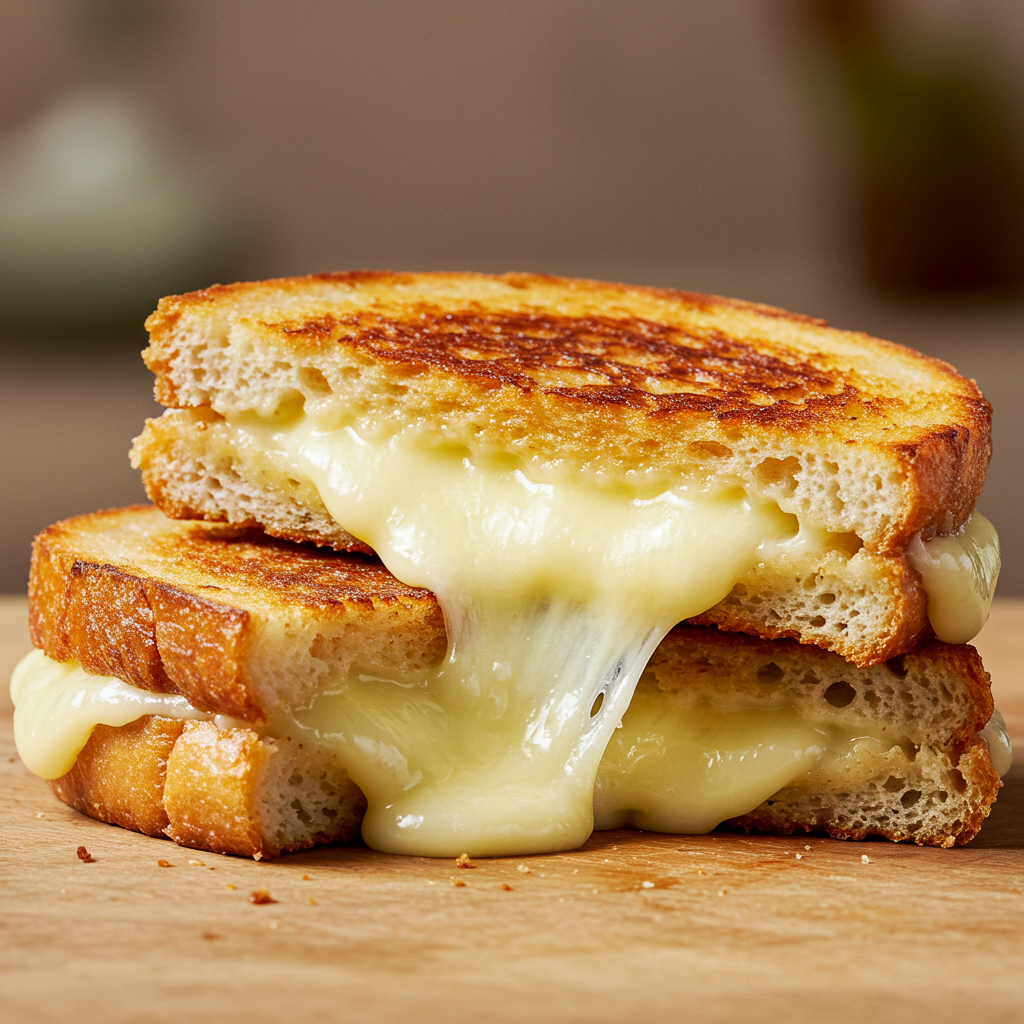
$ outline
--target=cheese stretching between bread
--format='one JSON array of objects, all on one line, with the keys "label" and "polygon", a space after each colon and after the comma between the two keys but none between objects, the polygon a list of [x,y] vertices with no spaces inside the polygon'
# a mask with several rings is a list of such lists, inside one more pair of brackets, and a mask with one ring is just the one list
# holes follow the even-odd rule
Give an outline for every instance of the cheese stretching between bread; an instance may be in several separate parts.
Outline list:
[{"label": "cheese stretching between bread", "polygon": [[[346,683],[347,768],[369,800],[363,835],[371,846],[394,852],[508,854],[573,848],[590,833],[597,766],[652,651],[675,622],[723,608],[723,625],[820,642],[866,664],[906,650],[925,631],[924,592],[905,555],[910,538],[960,530],[970,516],[988,457],[987,405],[971,384],[937,361],[767,308],[698,296],[518,275],[341,275],[218,289],[165,301],[149,322],[159,398],[182,408],[150,424],[134,451],[152,497],[171,514],[242,520],[292,538],[369,546],[400,580],[435,592],[445,615],[450,650],[424,687]],[[984,622],[998,564],[993,532],[978,525],[982,558],[936,560],[928,599],[939,623],[949,580],[980,567],[960,593],[976,595],[970,630]]]}]

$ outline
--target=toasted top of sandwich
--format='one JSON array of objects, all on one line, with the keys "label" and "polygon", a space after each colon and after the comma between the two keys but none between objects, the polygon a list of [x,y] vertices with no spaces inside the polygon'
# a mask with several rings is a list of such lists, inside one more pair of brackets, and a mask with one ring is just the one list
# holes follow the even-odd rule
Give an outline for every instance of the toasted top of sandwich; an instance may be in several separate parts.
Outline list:
[{"label": "toasted top of sandwich", "polygon": [[253,412],[265,417],[301,407],[324,422],[353,421],[382,433],[413,425],[480,458],[497,452],[535,465],[558,464],[599,480],[643,480],[649,487],[668,477],[709,475],[733,477],[831,532],[852,533],[879,552],[901,550],[914,534],[955,533],[968,519],[980,492],[990,454],[990,409],[975,385],[946,364],[887,341],[827,327],[822,321],[751,303],[678,291],[525,274],[411,273],[359,272],[220,286],[164,299],[147,322],[152,341],[144,356],[157,377],[156,397],[168,407],[210,408],[227,417]]}]

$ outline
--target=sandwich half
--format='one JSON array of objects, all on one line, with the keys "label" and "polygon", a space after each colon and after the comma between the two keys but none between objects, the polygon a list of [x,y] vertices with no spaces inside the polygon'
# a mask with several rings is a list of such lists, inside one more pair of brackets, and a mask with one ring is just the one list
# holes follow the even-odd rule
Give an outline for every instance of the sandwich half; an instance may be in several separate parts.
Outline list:
[{"label": "sandwich half", "polygon": [[173,409],[149,424],[133,451],[152,499],[169,514],[253,525],[287,539],[376,553],[396,579],[435,594],[446,624],[447,654],[431,671],[429,699],[400,701],[382,691],[376,717],[413,723],[403,745],[366,754],[389,766],[369,792],[363,834],[379,848],[416,854],[449,849],[456,834],[477,852],[532,852],[576,847],[589,834],[596,769],[652,653],[670,629],[683,619],[821,646],[867,668],[909,651],[932,633],[945,642],[966,642],[984,622],[998,567],[998,545],[992,527],[973,512],[989,457],[989,407],[975,387],[946,365],[908,350],[766,307],[692,294],[527,275],[357,273],[219,287],[165,300],[148,322],[157,397]]},{"label": "sandwich half", "polygon": [[[138,506],[69,519],[42,532],[34,547],[29,604],[34,651],[18,668],[13,684],[19,750],[30,769],[50,779],[59,798],[95,817],[199,849],[261,857],[355,837],[361,826],[369,845],[393,848],[388,829],[365,828],[365,815],[394,816],[386,801],[397,758],[412,781],[461,753],[431,691],[449,648],[442,611],[433,593],[400,583],[374,558],[297,546],[239,526],[171,521],[153,508]],[[673,629],[657,648],[590,781],[588,829],[629,825],[662,831],[705,832],[721,824],[779,832],[817,831],[845,839],[876,835],[940,847],[964,844],[976,833],[998,791],[1009,750],[992,707],[988,678],[973,647],[935,642],[881,665],[860,668],[815,647],[688,626]],[[436,854],[523,852],[515,822],[506,849],[489,833],[454,829],[424,852]],[[486,778],[475,797],[502,806],[506,793],[488,789]]]}]

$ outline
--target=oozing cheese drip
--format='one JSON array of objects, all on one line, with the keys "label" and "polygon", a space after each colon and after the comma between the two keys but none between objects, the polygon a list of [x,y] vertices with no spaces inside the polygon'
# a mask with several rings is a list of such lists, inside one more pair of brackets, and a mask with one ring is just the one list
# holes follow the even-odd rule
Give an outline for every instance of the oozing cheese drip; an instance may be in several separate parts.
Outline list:
[{"label": "oozing cheese drip", "polygon": [[124,726],[147,714],[178,718],[209,719],[213,717],[196,709],[182,696],[154,693],[140,689],[115,678],[88,674],[75,662],[57,663],[37,649],[20,661],[12,676],[10,690],[15,707],[14,724],[17,749],[27,768],[43,778],[58,778],[70,770],[96,725]]},{"label": "oozing cheese drip", "polygon": [[[368,684],[373,701],[351,691],[338,694],[336,721],[317,727],[324,739],[333,738],[353,779],[369,798],[363,836],[371,847],[391,852],[448,856],[464,851],[484,856],[569,849],[582,844],[592,829],[592,788],[599,760],[650,655],[672,624],[715,605],[751,567],[781,545],[821,544],[817,533],[799,530],[796,518],[737,487],[704,488],[692,481],[652,493],[573,480],[536,482],[515,465],[478,465],[465,449],[447,448],[408,429],[391,437],[364,437],[352,426],[320,428],[307,416],[283,424],[250,416],[231,419],[236,447],[271,455],[293,475],[313,482],[337,523],[371,545],[398,579],[433,590],[445,614],[451,648],[444,664],[420,685]],[[600,712],[590,715],[600,694]]]},{"label": "oozing cheese drip", "polygon": [[931,626],[939,639],[952,644],[967,643],[978,634],[988,618],[1001,564],[998,536],[994,526],[976,511],[959,534],[952,536],[938,536],[926,542],[916,536],[907,548],[909,562],[921,575],[923,588],[928,596],[927,613]]}]

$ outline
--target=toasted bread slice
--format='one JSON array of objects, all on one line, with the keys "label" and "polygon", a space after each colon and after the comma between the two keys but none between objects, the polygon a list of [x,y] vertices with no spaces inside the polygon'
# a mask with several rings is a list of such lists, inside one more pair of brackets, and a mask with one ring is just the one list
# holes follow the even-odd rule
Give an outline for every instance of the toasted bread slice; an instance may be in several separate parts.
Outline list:
[{"label": "toasted bread slice", "polygon": [[[204,711],[246,720],[175,723],[156,716],[118,729],[98,726],[72,771],[54,784],[59,797],[90,814],[202,849],[265,856],[347,836],[363,805],[329,750],[268,734],[264,724],[273,712],[307,706],[340,664],[403,670],[429,664],[444,655],[445,629],[432,594],[403,586],[366,556],[317,552],[222,525],[171,521],[144,505],[85,516],[49,528],[37,540],[32,569],[31,612],[34,643],[55,660],[78,660],[93,673],[112,675],[145,689],[184,694]],[[810,724],[881,737],[880,746],[855,758],[826,758],[733,824],[784,832],[806,829],[854,839],[873,834],[942,847],[965,842],[976,832],[1000,786],[986,744],[976,736],[993,714],[989,682],[974,648],[931,642],[912,655],[860,670],[833,654],[787,641],[761,641],[708,628],[678,627],[660,645],[639,684],[669,701],[750,707],[795,707]],[[316,803],[316,785],[329,781],[330,801]],[[276,625],[278,615],[290,615],[284,628]],[[223,641],[223,657],[211,655]]]},{"label": "toasted bread slice", "polygon": [[280,737],[274,739],[240,727],[221,728],[209,721],[185,721],[150,715],[122,727],[97,726],[71,771],[51,783],[55,794],[64,802],[93,817],[153,836],[167,836],[183,847],[255,857],[273,857],[323,843],[344,842],[357,838],[366,800],[330,751]]},{"label": "toasted bread slice", "polygon": [[696,468],[747,482],[832,533],[851,533],[881,554],[901,551],[912,536],[955,533],[975,508],[990,457],[990,409],[976,387],[947,364],[886,341],[829,328],[823,322],[765,306],[700,294],[525,274],[407,274],[360,272],[222,286],[164,299],[146,323],[152,340],[143,357],[156,375],[156,397],[169,408],[210,408],[223,417],[256,410],[267,416],[300,399],[308,413],[372,418],[378,426],[420,422],[450,443],[576,464],[581,471],[614,477],[635,469],[676,475]]},{"label": "toasted bread slice", "polygon": [[329,514],[316,488],[289,463],[238,436],[237,418],[311,417],[318,422],[353,424],[365,436],[385,437],[413,424],[418,436],[466,451],[471,461],[517,460],[533,474],[654,488],[683,480],[737,484],[830,538],[818,549],[752,568],[728,597],[698,620],[769,638],[790,637],[835,651],[858,664],[874,664],[910,649],[928,634],[927,597],[904,552],[912,538],[954,533],[964,525],[981,490],[990,452],[990,409],[974,385],[945,364],[891,343],[826,327],[822,322],[762,306],[698,294],[521,274],[392,274],[384,272],[330,275],[219,287],[163,300],[148,322],[152,341],[144,356],[157,377],[156,396],[173,409],[148,425],[132,452],[151,498],[169,515],[260,526],[276,536],[349,550],[368,550]]},{"label": "toasted bread slice", "polygon": [[50,526],[35,539],[30,580],[30,625],[33,643],[56,661],[78,660],[89,673],[114,676],[148,691],[183,694],[198,709],[262,724],[281,707],[302,707],[312,699],[326,673],[346,672],[350,663],[409,671],[439,662],[447,649],[442,615],[433,594],[401,584],[373,558],[314,551],[231,526],[172,521],[150,506],[133,506],[76,517]]}]

